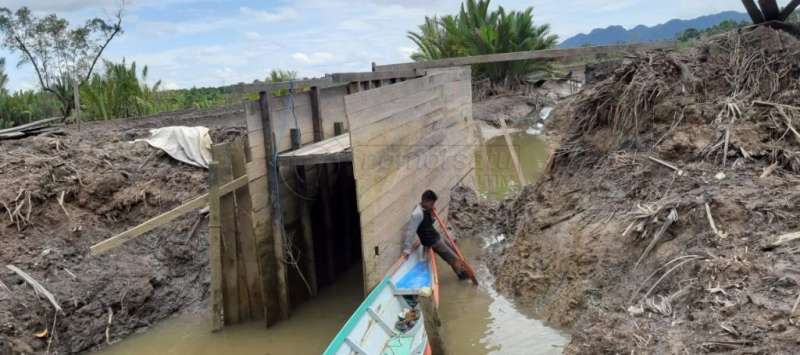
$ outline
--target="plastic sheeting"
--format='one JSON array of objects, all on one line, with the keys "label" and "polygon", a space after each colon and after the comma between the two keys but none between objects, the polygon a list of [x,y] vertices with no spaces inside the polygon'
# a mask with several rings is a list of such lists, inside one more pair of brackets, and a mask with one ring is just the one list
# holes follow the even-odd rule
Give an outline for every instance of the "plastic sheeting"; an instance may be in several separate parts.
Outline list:
[{"label": "plastic sheeting", "polygon": [[139,139],[134,142],[146,142],[151,146],[165,152],[173,158],[179,161],[202,168],[207,168],[212,159],[211,152],[211,140],[208,127],[198,126],[194,127],[178,126],[171,126],[150,130],[150,137],[145,139]]}]

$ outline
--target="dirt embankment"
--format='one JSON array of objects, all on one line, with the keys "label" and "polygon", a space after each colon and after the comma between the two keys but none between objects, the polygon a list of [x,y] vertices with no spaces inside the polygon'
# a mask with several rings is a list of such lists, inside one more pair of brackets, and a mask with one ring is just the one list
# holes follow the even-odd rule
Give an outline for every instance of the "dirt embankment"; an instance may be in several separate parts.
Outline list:
[{"label": "dirt embankment", "polygon": [[[172,125],[204,125],[212,127],[213,140],[218,141],[241,134],[244,123],[235,118],[208,120],[160,117],[144,121],[115,121],[84,125],[82,133],[70,128],[62,136],[43,136],[0,142],[0,290],[0,354],[21,353],[75,353],[106,345],[204,299],[208,282],[205,228],[200,226],[195,236],[188,235],[198,216],[197,211],[102,256],[94,257],[88,254],[91,245],[166,211],[204,192],[207,184],[205,170],[179,163],[143,143],[130,144],[131,139],[146,136],[148,128]],[[29,285],[5,265],[13,265],[27,273],[53,294],[64,311],[57,313],[44,296],[37,296]]]},{"label": "dirt embankment", "polygon": [[551,126],[562,129],[562,140],[543,179],[525,189],[506,218],[516,233],[493,266],[499,289],[534,307],[545,321],[573,329],[573,339],[565,353],[800,353],[800,239],[776,244],[776,237],[800,230],[800,104],[800,40],[760,26],[711,38],[696,47],[679,52],[650,52],[617,68],[609,78],[588,87],[557,109]]}]

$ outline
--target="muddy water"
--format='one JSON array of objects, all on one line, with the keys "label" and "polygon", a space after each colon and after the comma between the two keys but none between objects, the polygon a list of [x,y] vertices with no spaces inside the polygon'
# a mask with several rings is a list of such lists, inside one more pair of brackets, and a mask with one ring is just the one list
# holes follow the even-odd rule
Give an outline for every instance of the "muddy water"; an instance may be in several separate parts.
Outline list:
[{"label": "muddy water", "polygon": [[[475,157],[476,165],[476,175],[478,179],[478,188],[485,197],[496,199],[500,199],[515,191],[519,191],[520,185],[517,173],[506,142],[503,136],[497,136],[486,141],[486,155],[489,161],[483,158],[483,153],[481,149],[476,149]],[[523,132],[510,133],[513,148],[517,153],[526,183],[532,183],[541,175],[548,160],[550,150],[546,141],[539,135],[534,135]]]},{"label": "muddy water", "polygon": [[476,260],[476,256],[480,254],[481,241],[473,239],[465,239],[458,242],[465,256],[477,270],[480,287],[473,287],[470,282],[459,281],[443,261],[439,259],[441,298],[440,309],[443,326],[443,337],[448,354],[482,355],[489,354],[496,355],[560,354],[569,339],[567,334],[545,326],[542,322],[534,319],[516,306],[509,300],[495,291],[492,286],[494,282],[492,275],[485,266]]},{"label": "muddy water", "polygon": [[[319,297],[299,307],[288,320],[266,331],[260,323],[229,327],[218,333],[210,333],[210,321],[205,310],[179,315],[158,324],[141,334],[132,336],[98,353],[104,355],[191,354],[195,355],[216,354],[300,355],[320,354],[362,299],[360,266],[354,268],[332,287],[322,290]],[[486,267],[476,260],[481,248],[480,241],[464,239],[460,243],[462,250],[478,271],[481,286],[477,289],[466,282],[459,282],[443,261],[439,258],[442,301],[441,305],[442,331],[448,353],[462,355],[513,354],[559,354],[568,340],[568,335],[547,327],[524,312],[492,288],[493,280]],[[502,135],[486,142],[490,165],[483,164],[480,156],[476,154],[476,160],[479,188],[489,199],[502,197],[519,186],[506,143]],[[511,135],[527,181],[532,182],[540,175],[548,156],[548,146],[541,138],[520,132]]]}]

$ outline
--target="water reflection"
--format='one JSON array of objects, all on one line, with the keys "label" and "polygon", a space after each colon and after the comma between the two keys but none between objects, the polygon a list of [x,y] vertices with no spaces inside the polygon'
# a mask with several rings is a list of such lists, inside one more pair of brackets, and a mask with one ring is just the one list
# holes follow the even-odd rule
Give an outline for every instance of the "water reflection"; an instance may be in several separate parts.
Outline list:
[{"label": "water reflection", "polygon": [[[481,149],[477,149],[475,154],[476,168],[476,174],[478,181],[478,187],[482,194],[491,199],[501,199],[520,188],[518,177],[507,144],[502,136],[498,136],[487,141],[485,146],[488,160],[483,158]],[[517,153],[525,179],[530,183],[536,181],[542,174],[550,154],[550,150],[546,141],[540,135],[531,135],[524,132],[510,133],[513,143],[513,147]]]}]

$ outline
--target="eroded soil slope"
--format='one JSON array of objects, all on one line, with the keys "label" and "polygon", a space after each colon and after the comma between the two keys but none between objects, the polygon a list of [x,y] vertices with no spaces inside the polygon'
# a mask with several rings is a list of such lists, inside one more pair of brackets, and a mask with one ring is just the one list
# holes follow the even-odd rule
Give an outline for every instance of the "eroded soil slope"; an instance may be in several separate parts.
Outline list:
[{"label": "eroded soil slope", "polygon": [[507,218],[516,233],[494,266],[498,288],[533,306],[546,321],[573,329],[573,339],[566,353],[800,353],[800,240],[777,241],[779,236],[800,231],[800,76],[800,42],[791,36],[765,28],[749,28],[715,37],[681,52],[650,52],[630,60],[603,81],[588,87],[556,110],[553,125],[564,128],[562,141],[543,179],[523,191]]},{"label": "eroded soil slope", "polygon": [[[215,121],[177,120],[161,117],[157,120],[107,122],[84,126],[81,133],[69,127],[64,135],[32,137],[20,140],[0,142],[0,290],[0,354],[19,353],[76,353],[101,346],[147,326],[205,298],[208,281],[206,228],[202,224],[192,237],[189,233],[199,216],[197,211],[158,229],[105,255],[97,257],[89,255],[89,246],[168,210],[204,192],[207,186],[205,170],[179,163],[143,143],[129,144],[132,139],[147,135],[147,128],[179,124],[211,126],[214,140],[219,141],[240,134],[240,129],[229,127],[245,125],[236,119]],[[53,294],[64,311],[56,313],[48,300],[35,294],[32,288],[5,265],[13,265],[27,273]]]}]

